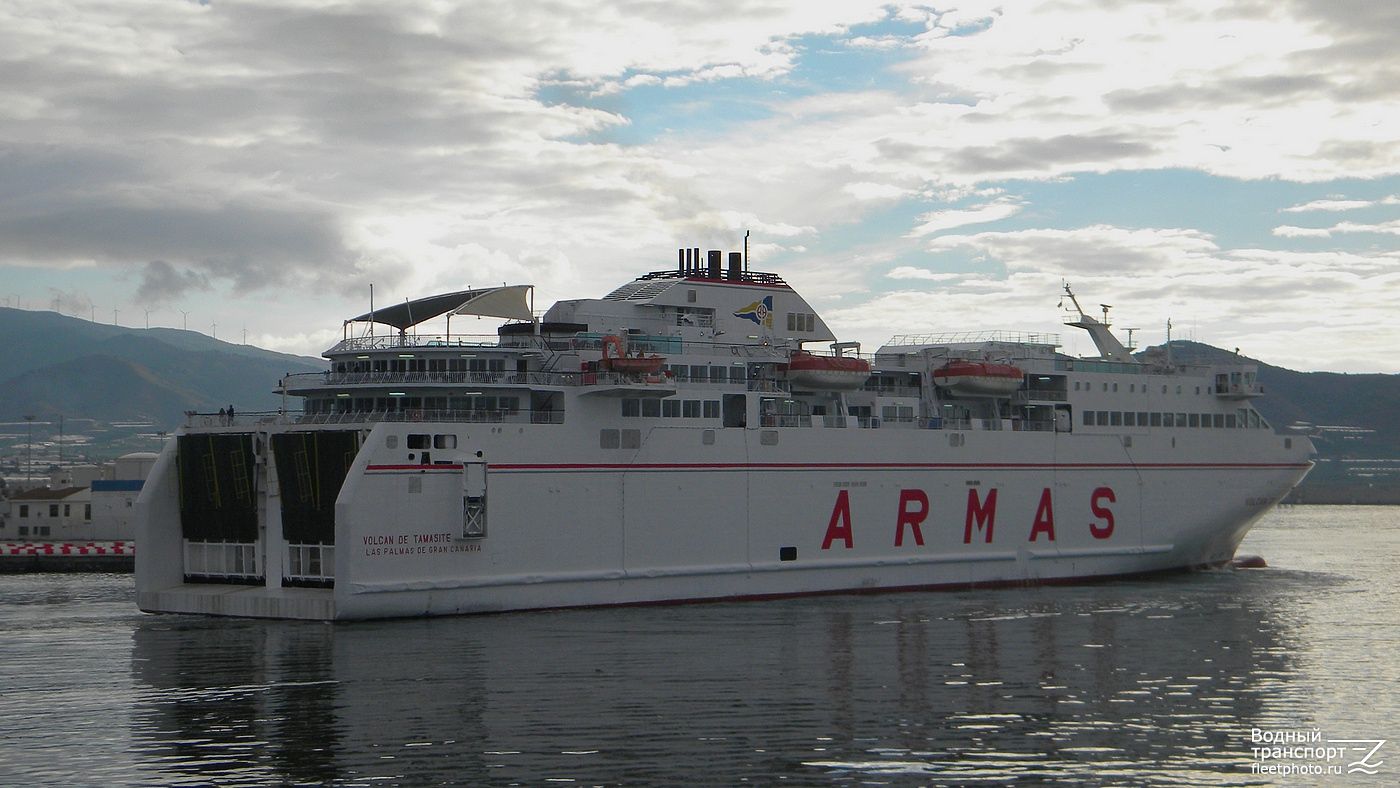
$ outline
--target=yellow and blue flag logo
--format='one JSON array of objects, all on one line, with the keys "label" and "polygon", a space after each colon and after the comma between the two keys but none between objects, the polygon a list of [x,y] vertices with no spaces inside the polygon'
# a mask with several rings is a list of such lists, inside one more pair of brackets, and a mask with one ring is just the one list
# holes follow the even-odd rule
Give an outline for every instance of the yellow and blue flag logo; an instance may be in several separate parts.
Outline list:
[{"label": "yellow and blue flag logo", "polygon": [[772,328],[772,295],[765,297],[759,301],[754,302],[740,310],[733,313],[735,317],[743,318],[765,327]]}]

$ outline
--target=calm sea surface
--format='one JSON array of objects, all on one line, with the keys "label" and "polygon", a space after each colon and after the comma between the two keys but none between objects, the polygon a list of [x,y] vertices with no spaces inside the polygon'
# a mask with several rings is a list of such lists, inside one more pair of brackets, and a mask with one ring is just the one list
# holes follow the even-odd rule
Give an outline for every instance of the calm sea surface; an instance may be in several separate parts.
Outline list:
[{"label": "calm sea surface", "polygon": [[[135,612],[131,576],[0,576],[0,785],[436,785],[440,784],[813,785],[1395,785],[1400,782],[1400,507],[1298,507],[1274,512],[1251,534],[1240,552],[1264,555],[1270,569],[1199,572],[1150,581],[1081,586],[539,613],[330,625],[147,615]],[[1261,757],[1255,747],[1335,747],[1334,757]],[[1270,744],[1285,733],[1319,737],[1319,742]],[[1263,772],[1260,767],[1323,769],[1323,774]],[[1362,760],[1376,775],[1347,768]]]}]

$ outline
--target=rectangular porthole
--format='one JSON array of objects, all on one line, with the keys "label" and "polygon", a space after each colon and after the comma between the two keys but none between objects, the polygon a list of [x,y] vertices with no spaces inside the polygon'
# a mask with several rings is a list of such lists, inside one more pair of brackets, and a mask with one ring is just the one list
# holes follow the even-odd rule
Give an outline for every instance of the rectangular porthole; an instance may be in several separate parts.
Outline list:
[{"label": "rectangular porthole", "polygon": [[797,560],[797,547],[794,546],[780,547],[780,561],[793,561]]}]

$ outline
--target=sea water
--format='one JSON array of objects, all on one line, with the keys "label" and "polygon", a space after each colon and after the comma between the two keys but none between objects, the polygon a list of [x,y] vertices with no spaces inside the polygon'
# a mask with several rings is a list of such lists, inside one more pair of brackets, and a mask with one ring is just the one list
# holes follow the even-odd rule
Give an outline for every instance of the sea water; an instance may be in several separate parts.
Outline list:
[{"label": "sea water", "polygon": [[1084,585],[550,612],[337,624],[240,620],[138,613],[129,574],[0,576],[0,785],[775,785],[1270,785],[1394,785],[1400,782],[1400,597],[1393,564],[1400,556],[1400,507],[1297,507],[1274,511],[1253,531],[1240,551],[1265,556],[1269,569],[1200,571],[1138,581]]}]

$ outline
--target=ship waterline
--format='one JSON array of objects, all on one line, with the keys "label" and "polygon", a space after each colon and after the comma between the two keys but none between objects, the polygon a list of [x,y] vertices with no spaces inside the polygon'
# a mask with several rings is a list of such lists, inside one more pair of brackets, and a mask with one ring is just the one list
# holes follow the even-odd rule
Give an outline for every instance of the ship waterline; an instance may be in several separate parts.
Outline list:
[{"label": "ship waterline", "polygon": [[[855,357],[799,295],[774,275],[748,272],[733,257],[727,271],[685,249],[676,270],[650,273],[600,299],[559,302],[539,320],[501,305],[511,293],[452,293],[363,317],[399,329],[389,337],[350,337],[327,352],[330,371],[283,380],[283,390],[304,400],[302,413],[193,419],[163,452],[141,496],[137,596],[142,610],[281,618],[348,619],[1084,580],[1227,563],[1252,524],[1290,491],[1311,466],[1308,440],[1274,432],[1249,403],[1263,393],[1249,364],[1182,365],[1131,357],[1103,323],[1078,312],[1071,324],[1090,331],[1102,355],[1090,360],[1063,356],[1051,336],[899,337],[875,353],[866,382],[801,374],[789,363],[807,344],[832,343],[831,358]],[[407,335],[407,327],[442,313],[471,314],[473,304],[514,319],[489,346]],[[955,360],[1021,370],[1023,379],[992,389],[941,384],[934,373]],[[632,372],[612,367],[618,357],[648,360]]]}]

